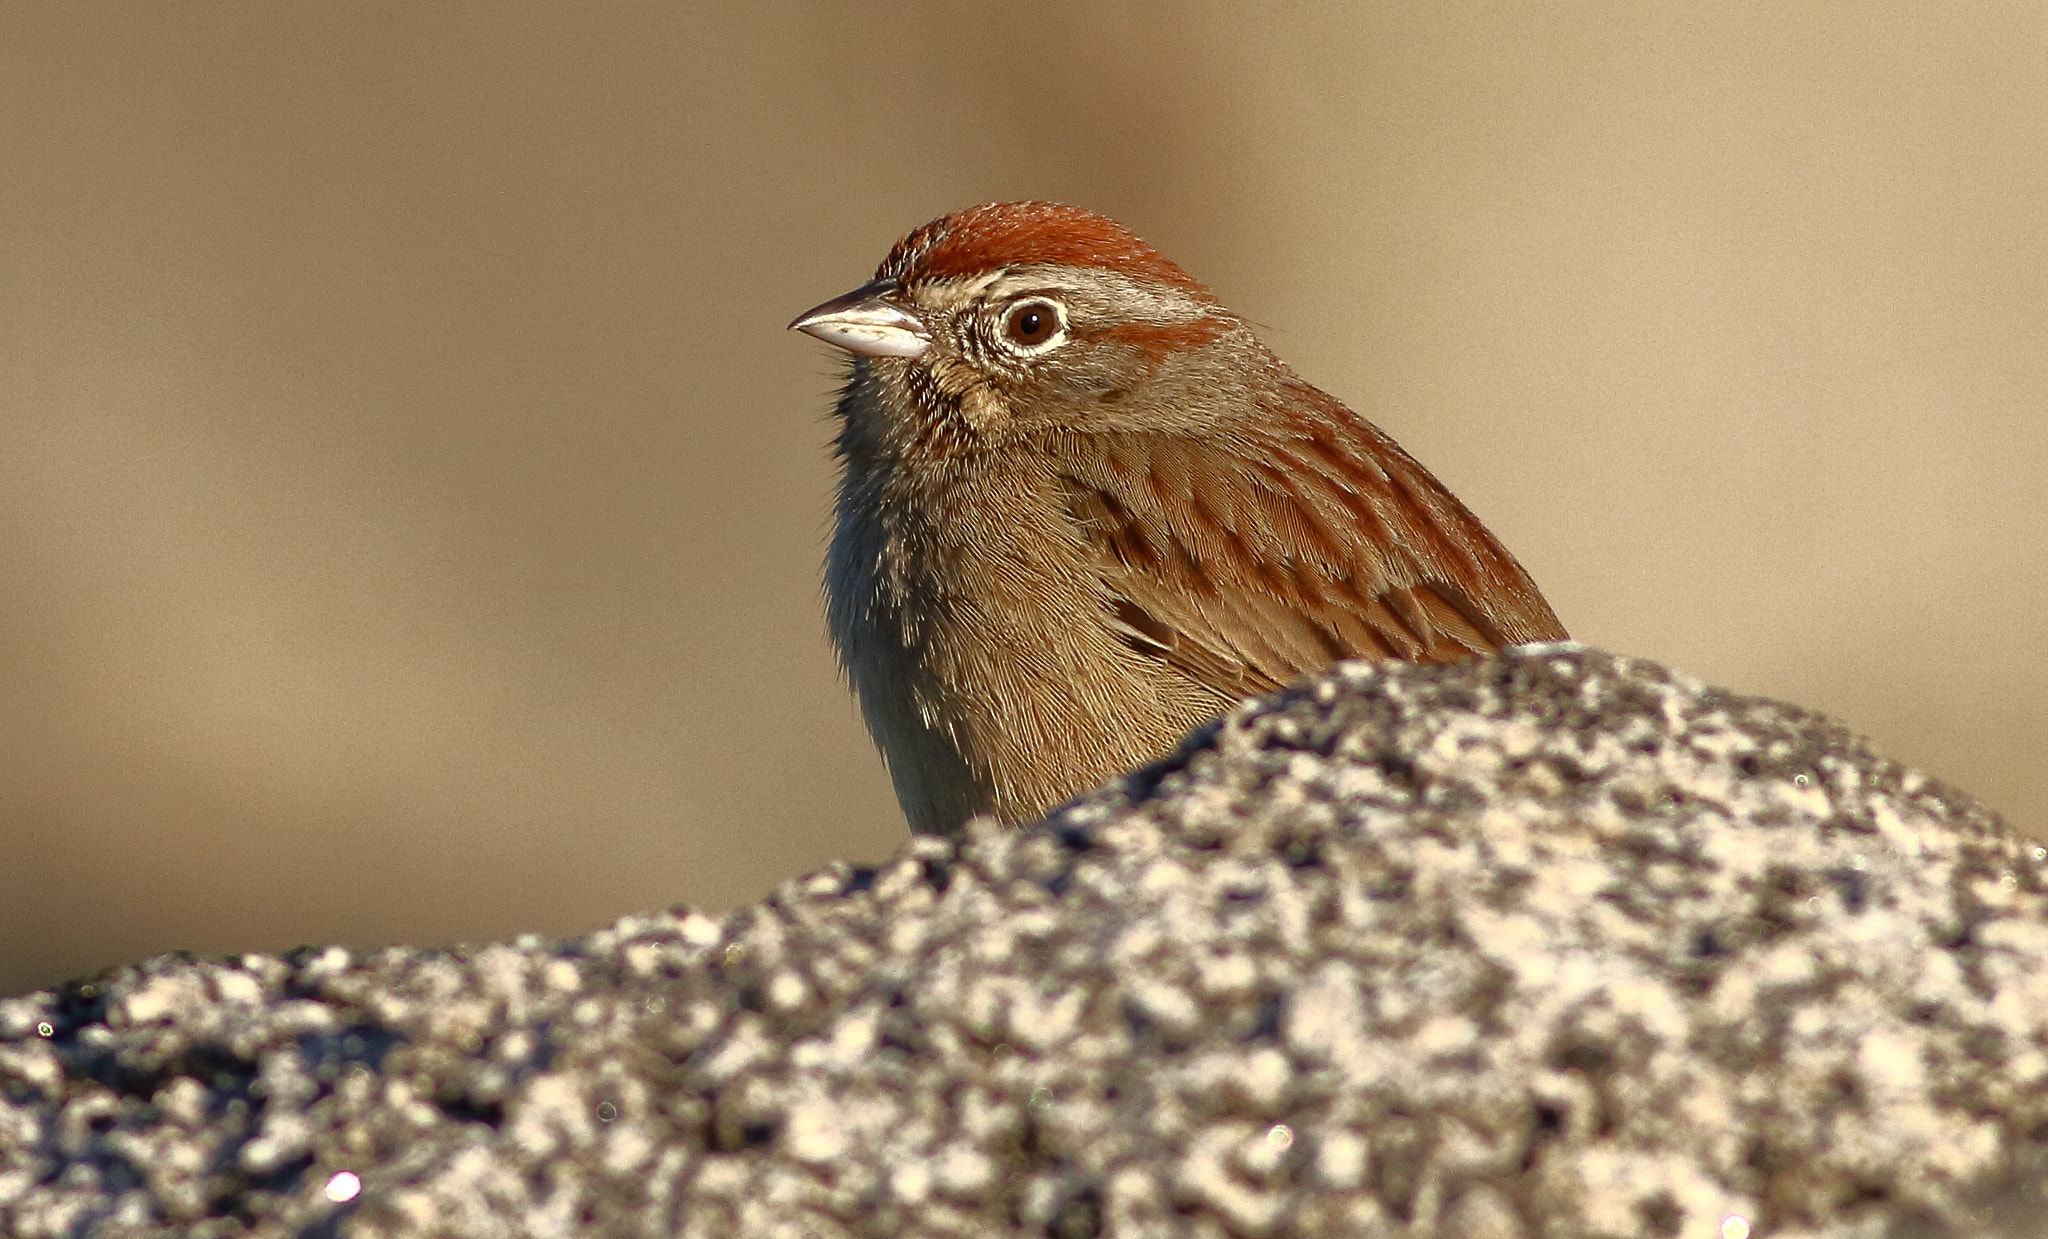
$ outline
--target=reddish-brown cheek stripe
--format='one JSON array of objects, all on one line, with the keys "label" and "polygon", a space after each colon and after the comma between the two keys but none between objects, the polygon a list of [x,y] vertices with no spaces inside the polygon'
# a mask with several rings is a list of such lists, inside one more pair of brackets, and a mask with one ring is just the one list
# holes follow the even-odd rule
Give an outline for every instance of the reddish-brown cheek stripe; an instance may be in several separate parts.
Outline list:
[{"label": "reddish-brown cheek stripe", "polygon": [[1189,321],[1174,323],[1154,323],[1138,321],[1121,322],[1086,333],[1088,338],[1099,341],[1136,347],[1155,363],[1176,352],[1199,349],[1213,342],[1227,331],[1229,324],[1223,318],[1208,316]]}]

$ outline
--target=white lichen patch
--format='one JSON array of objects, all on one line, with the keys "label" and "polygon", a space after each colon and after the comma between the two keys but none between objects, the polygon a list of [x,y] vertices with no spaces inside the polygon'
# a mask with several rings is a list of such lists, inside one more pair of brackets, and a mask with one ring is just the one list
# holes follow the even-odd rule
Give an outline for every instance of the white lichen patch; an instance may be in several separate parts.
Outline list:
[{"label": "white lichen patch", "polygon": [[246,1216],[256,1234],[683,1237],[1099,1235],[1127,1239],[1440,1235],[1465,1238],[2007,1236],[2048,1214],[2036,1168],[2048,1098],[2048,849],[2012,838],[1968,800],[1881,759],[1824,720],[1575,647],[1548,645],[1452,668],[1348,664],[1292,693],[1236,709],[1209,738],[1145,779],[1078,800],[1046,831],[971,825],[958,840],[920,838],[874,870],[829,866],[722,920],[687,911],[637,914],[585,939],[357,954],[337,947],[222,962],[157,960],[63,992],[0,1000],[0,1234],[167,1236]]}]

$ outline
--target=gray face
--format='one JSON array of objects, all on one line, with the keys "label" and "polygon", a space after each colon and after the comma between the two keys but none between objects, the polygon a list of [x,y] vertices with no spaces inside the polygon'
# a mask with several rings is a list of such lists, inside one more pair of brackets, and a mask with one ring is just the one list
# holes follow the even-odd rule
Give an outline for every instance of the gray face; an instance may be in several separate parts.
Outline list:
[{"label": "gray face", "polygon": [[983,435],[1038,430],[1188,430],[1217,426],[1223,408],[1243,408],[1243,400],[1218,399],[1227,392],[1242,396],[1245,376],[1272,374],[1272,358],[1235,315],[1203,296],[1102,269],[1079,266],[1016,266],[965,279],[921,281],[906,288],[879,280],[799,317],[794,327],[869,359],[874,378],[927,398],[914,403],[940,403]]}]

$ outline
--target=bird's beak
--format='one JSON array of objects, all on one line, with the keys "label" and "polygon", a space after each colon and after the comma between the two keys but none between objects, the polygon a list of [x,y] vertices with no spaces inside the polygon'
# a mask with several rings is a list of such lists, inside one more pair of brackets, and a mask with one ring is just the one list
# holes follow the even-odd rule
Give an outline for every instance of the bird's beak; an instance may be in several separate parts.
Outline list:
[{"label": "bird's beak", "polygon": [[932,346],[928,330],[917,316],[888,300],[888,295],[899,291],[895,280],[876,280],[824,303],[797,317],[789,326],[850,352],[871,356],[920,357]]}]

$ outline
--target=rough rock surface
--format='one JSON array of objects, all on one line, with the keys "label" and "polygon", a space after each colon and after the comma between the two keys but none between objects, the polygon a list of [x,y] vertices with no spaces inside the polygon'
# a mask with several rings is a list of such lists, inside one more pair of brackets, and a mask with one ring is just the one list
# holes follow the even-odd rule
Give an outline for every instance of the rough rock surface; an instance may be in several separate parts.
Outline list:
[{"label": "rough rock surface", "polygon": [[1885,760],[1823,718],[1575,647],[1541,647],[1451,668],[1345,666],[1296,690],[1244,707],[1160,765],[1066,808],[1038,829],[916,841],[883,867],[823,871],[721,921],[684,911],[635,917],[580,940],[362,954],[331,948],[212,961],[165,957],[68,988],[0,1002],[0,1232],[12,1236],[270,1235],[627,1236],[1539,1236],[2048,1235],[2048,856],[1963,796]]}]

